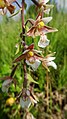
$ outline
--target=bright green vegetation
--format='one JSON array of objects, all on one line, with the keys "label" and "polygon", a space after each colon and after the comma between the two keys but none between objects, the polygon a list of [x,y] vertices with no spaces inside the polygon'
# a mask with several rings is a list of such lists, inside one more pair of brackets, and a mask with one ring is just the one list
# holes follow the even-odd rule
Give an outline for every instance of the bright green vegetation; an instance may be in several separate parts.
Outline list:
[{"label": "bright green vegetation", "polygon": [[[67,54],[67,14],[59,13],[55,12],[57,11],[52,11],[51,15],[53,16],[53,19],[49,25],[54,27],[58,29],[58,32],[56,33],[52,33],[48,34],[48,39],[50,39],[50,44],[47,48],[46,52],[53,51],[51,52],[56,52],[56,59],[55,61],[57,65],[57,70],[55,70],[52,68],[50,68],[49,78],[50,80],[50,92],[55,91],[53,90],[59,91],[64,90],[67,86]],[[16,56],[15,54],[16,50],[15,46],[17,42],[19,42],[21,40],[19,36],[20,36],[21,30],[21,21],[16,22],[12,20],[10,20],[6,18],[5,17],[2,23],[0,23],[0,77],[2,77],[10,74],[11,70],[12,62]],[[38,70],[35,73],[34,79],[39,82],[39,85],[36,84],[35,87],[35,91],[41,92],[42,91],[46,90],[45,88],[44,90],[46,79],[46,70],[40,66]],[[2,113],[0,117],[2,117],[2,119],[4,119],[3,114],[3,112],[8,113],[9,113],[10,109],[8,108],[3,110],[3,103],[1,108],[0,106],[0,109]],[[5,103],[6,95],[7,94],[1,94],[0,95],[0,102]],[[21,70],[17,71],[16,77],[19,83],[21,82],[20,77],[20,71]],[[32,10],[28,12],[32,18],[36,18],[34,16],[34,11],[32,15]],[[60,110],[57,104],[56,104],[55,108],[57,112],[60,112]],[[31,110],[33,112],[34,109],[34,115],[36,116],[39,110],[35,111],[35,108]],[[38,47],[36,46],[36,42],[38,42],[38,38],[34,40],[35,46],[38,50]],[[31,43],[33,39],[31,37],[31,41],[29,37],[29,43],[27,38],[28,45],[29,44]],[[52,109],[52,102],[50,102],[50,109]],[[0,81],[0,89],[2,84],[2,81]],[[13,85],[12,86],[11,92],[13,92]],[[20,117],[16,117],[15,119],[20,119]],[[28,18],[29,16],[27,15],[26,17]],[[42,106],[41,102],[40,105],[41,106]],[[42,119],[40,118],[38,117],[38,119]],[[1,89],[0,90],[1,92],[2,93]],[[19,52],[18,55],[20,54]],[[16,87],[18,88],[20,87]],[[18,89],[17,90],[18,93]],[[50,101],[52,101],[51,99]],[[1,97],[2,96],[4,97]]]}]

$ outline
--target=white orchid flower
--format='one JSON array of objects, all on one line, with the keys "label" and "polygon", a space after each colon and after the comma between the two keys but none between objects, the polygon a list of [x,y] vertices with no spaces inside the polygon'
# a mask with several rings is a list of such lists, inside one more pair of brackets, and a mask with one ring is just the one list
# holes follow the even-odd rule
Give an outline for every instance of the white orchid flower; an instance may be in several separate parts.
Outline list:
[{"label": "white orchid flower", "polygon": [[55,64],[53,60],[56,58],[51,56],[50,56],[48,57],[47,58],[47,66],[51,66],[55,69],[57,69],[57,65]]},{"label": "white orchid flower", "polygon": [[[41,62],[42,61],[40,61],[37,59],[34,60],[34,62],[31,58],[28,60],[26,60],[27,66],[28,64],[31,68],[32,66],[32,68],[35,72],[39,66]],[[30,60],[31,60],[31,61],[30,62]]]},{"label": "white orchid flower", "polygon": [[26,94],[25,97],[22,98],[21,96],[20,100],[20,104],[22,108],[29,108],[31,104],[32,102],[32,104],[36,104],[38,100],[37,99],[35,95],[29,90],[26,90]]},{"label": "white orchid flower", "polygon": [[2,91],[7,93],[10,85],[12,82],[12,80],[10,79],[8,79],[4,81],[2,85]]},{"label": "white orchid flower", "polygon": [[30,68],[31,66],[33,70],[36,71],[40,64],[41,63],[39,59],[38,59],[40,55],[37,53],[41,53],[41,51],[38,51],[34,49],[34,44],[30,44],[32,45],[28,46],[26,50],[24,51],[22,55],[20,55],[17,59],[16,58],[14,62],[17,62],[23,60],[21,59],[25,59],[26,64],[30,66]]},{"label": "white orchid flower", "polygon": [[55,69],[57,69],[57,65],[53,62],[55,61],[49,61],[51,62],[47,62],[47,66],[51,66]]},{"label": "white orchid flower", "polygon": [[40,39],[38,43],[38,46],[42,48],[46,48],[44,47],[48,46],[50,41],[48,40],[46,35],[41,35]]},{"label": "white orchid flower", "polygon": [[48,67],[51,66],[55,69],[57,69],[57,65],[55,64],[53,60],[56,58],[52,56],[54,54],[50,54],[46,56],[42,62],[42,65],[49,71]]},{"label": "white orchid flower", "polygon": [[24,101],[21,97],[20,100],[20,104],[22,108],[29,108],[31,104],[31,101],[29,97],[28,96],[27,100]]}]

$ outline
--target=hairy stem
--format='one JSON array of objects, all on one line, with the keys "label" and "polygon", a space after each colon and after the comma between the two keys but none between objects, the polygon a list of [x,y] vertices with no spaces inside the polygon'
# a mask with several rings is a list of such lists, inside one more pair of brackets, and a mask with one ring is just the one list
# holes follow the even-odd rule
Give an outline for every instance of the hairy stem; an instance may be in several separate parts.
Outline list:
[{"label": "hairy stem", "polygon": [[[25,31],[24,18],[24,8],[25,0],[22,0],[22,41],[26,42],[25,41],[25,35],[24,37]],[[23,69],[24,73],[24,77],[23,88],[26,88],[27,86],[27,73],[25,61],[24,59]],[[24,43],[24,50],[26,48]]]}]

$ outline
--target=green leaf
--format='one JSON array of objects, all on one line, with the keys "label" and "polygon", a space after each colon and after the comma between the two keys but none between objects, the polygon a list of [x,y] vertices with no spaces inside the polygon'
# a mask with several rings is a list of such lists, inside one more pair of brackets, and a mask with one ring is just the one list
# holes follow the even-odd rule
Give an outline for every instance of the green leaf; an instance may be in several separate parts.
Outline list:
[{"label": "green leaf", "polygon": [[27,79],[31,82],[38,84],[40,84],[34,80],[31,76],[31,75],[27,73]]}]

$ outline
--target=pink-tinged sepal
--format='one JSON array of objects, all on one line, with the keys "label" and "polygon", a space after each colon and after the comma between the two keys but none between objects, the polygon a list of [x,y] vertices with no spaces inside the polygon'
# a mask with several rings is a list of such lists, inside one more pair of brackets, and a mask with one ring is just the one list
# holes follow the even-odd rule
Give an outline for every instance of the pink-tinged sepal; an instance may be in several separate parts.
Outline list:
[{"label": "pink-tinged sepal", "polygon": [[42,61],[40,61],[37,59],[35,59],[32,63],[32,59],[30,62],[30,58],[29,60],[26,60],[27,65],[29,65],[35,72],[39,66],[41,62]]},{"label": "pink-tinged sepal", "polygon": [[27,52],[26,53],[21,55],[13,61],[13,63],[20,62],[22,60],[26,58]]},{"label": "pink-tinged sepal", "polygon": [[36,27],[33,26],[33,27],[29,29],[29,32],[28,30],[26,35],[28,36],[30,36],[34,37],[35,35],[34,36],[35,30]]},{"label": "pink-tinged sepal", "polygon": [[41,35],[44,34],[52,32],[55,32],[59,31],[55,28],[54,28],[47,26],[45,26],[41,28],[40,27],[39,31]]}]

